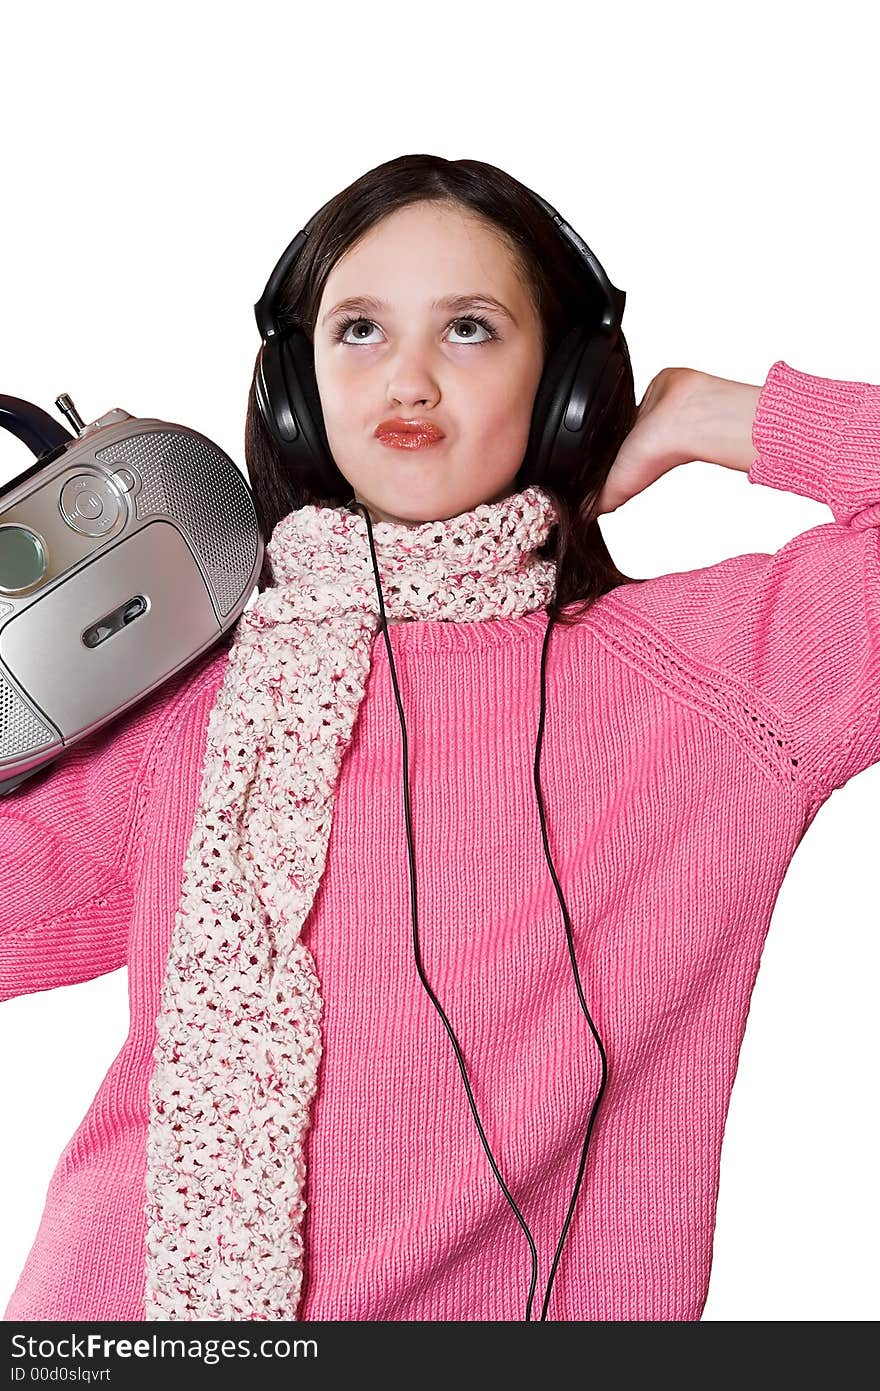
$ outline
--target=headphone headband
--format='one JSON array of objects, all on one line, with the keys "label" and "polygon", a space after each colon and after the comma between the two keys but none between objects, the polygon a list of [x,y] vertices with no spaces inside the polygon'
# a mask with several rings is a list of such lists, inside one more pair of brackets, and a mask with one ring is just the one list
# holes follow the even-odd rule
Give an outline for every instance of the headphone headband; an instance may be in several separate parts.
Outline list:
[{"label": "headphone headband", "polygon": [[254,307],[257,324],[262,340],[266,341],[280,332],[275,313],[275,306],[283,284],[320,215],[332,200],[328,200],[308,221],[302,230],[298,231],[282,254],[269,277],[262,295]]},{"label": "headphone headband", "polygon": [[[614,287],[599,260],[588,245],[553,206],[533,189],[526,189],[543,209],[587,269],[589,283],[598,290],[602,307],[601,325],[609,332],[617,330],[622,319],[626,298],[626,293]],[[282,253],[268,279],[262,295],[253,308],[261,338],[265,341],[281,332],[275,313],[275,308],[282,286],[320,215],[333,199],[321,206],[294,237]]]}]

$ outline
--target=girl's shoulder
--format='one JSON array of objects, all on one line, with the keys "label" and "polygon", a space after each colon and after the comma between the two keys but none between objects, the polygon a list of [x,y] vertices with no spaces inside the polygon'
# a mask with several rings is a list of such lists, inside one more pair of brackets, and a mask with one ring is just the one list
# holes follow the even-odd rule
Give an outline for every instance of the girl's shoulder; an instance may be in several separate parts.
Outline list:
[{"label": "girl's shoulder", "polygon": [[736,555],[703,567],[671,572],[619,585],[602,597],[597,611],[606,614],[608,619],[652,626],[664,634],[670,642],[688,648],[717,633],[719,623],[723,624],[753,597],[774,556],[770,553],[753,552]]}]

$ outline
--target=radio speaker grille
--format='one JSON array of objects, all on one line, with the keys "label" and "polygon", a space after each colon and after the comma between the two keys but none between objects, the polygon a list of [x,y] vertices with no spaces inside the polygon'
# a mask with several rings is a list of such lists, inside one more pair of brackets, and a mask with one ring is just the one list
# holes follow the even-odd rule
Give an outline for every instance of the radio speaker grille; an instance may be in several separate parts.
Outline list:
[{"label": "radio speaker grille", "polygon": [[22,701],[0,672],[0,758],[13,759],[58,743],[58,733],[45,725]]}]

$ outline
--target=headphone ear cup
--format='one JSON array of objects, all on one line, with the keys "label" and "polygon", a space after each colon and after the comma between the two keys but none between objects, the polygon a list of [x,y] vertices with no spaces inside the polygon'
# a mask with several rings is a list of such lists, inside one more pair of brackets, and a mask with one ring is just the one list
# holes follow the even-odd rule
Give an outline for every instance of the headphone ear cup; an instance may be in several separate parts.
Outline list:
[{"label": "headphone ear cup", "polygon": [[613,339],[579,324],[567,332],[548,358],[534,403],[527,458],[530,470],[525,477],[537,484],[553,481],[583,466],[584,457],[617,392],[618,387],[629,365],[629,354],[622,336],[616,334]]},{"label": "headphone ear cup", "polygon": [[283,363],[289,398],[301,430],[304,442],[313,458],[322,462],[336,471],[326,432],[314,368],[314,354],[311,342],[300,328],[295,328],[282,343]]},{"label": "headphone ear cup", "polygon": [[550,471],[553,449],[570,395],[571,385],[585,345],[589,336],[582,325],[576,324],[559,341],[546,360],[533,405],[530,431],[525,460],[529,478],[538,485],[547,477]]}]

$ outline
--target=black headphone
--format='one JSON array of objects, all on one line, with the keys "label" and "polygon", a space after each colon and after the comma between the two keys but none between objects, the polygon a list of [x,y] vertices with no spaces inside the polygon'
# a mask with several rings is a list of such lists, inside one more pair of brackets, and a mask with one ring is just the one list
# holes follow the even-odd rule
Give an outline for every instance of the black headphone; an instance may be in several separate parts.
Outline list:
[{"label": "black headphone", "polygon": [[[578,321],[548,355],[534,401],[528,444],[521,470],[535,486],[566,473],[578,462],[604,415],[631,360],[620,328],[626,294],[612,285],[594,253],[553,207],[531,189],[527,189],[578,255],[593,300],[598,296],[600,315]],[[259,411],[284,460],[300,470],[316,462],[336,469],[326,434],[316,380],[312,345],[300,325],[283,327],[276,314],[279,293],[325,204],[294,237],[277,263],[254,310],[262,341],[255,379],[255,395]],[[388,629],[368,508],[352,499],[348,509],[364,513],[381,618],[402,732],[404,772],[404,798],[409,856],[414,950],[418,974],[451,1039],[480,1138],[495,1175],[526,1236],[532,1258],[532,1274],[524,1318],[529,1322],[537,1277],[537,1252],[534,1239],[499,1171],[478,1115],[459,1045],[447,1017],[424,974],[418,942],[415,869],[409,795],[407,734]],[[578,998],[601,1057],[601,1082],[590,1112],[577,1176],[546,1287],[540,1319],[545,1321],[550,1294],[586,1164],[588,1145],[608,1077],[607,1055],[583,995],[573,942],[570,918],[549,851],[540,781],[540,760],[545,714],[546,658],[553,621],[550,617],[545,631],[540,667],[540,712],[533,770],[545,854],[561,907]]]}]

